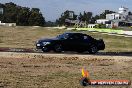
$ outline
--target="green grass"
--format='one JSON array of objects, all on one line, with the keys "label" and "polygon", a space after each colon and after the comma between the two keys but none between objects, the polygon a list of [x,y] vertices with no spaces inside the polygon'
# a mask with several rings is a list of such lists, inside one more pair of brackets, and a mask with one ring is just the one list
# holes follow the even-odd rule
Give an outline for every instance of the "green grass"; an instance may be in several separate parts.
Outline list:
[{"label": "green grass", "polygon": [[112,52],[117,51],[123,51],[121,52],[125,51],[123,52],[127,51],[125,52],[129,51],[132,51],[132,41],[131,40],[132,38],[128,37],[130,38],[121,36],[109,35],[105,34],[101,35],[100,33],[92,34],[94,33],[86,33],[96,38],[102,38],[104,41],[106,45],[106,47],[105,51],[114,51]]}]

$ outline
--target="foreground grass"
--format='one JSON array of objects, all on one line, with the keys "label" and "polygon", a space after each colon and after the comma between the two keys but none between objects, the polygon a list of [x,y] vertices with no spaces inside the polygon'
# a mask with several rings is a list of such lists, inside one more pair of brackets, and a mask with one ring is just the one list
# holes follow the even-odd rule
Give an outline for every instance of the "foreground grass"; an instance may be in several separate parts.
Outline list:
[{"label": "foreground grass", "polygon": [[[34,45],[37,40],[44,37],[46,38],[53,37],[62,33],[67,32],[68,32],[67,30],[59,29],[55,29],[40,27],[13,27],[15,28],[11,27],[0,27],[0,47],[4,47],[19,48],[35,48],[35,45]],[[86,33],[96,38],[101,38],[105,41],[106,47],[105,51],[110,52],[114,52],[118,51],[123,52],[131,52],[132,50],[132,42],[131,40],[132,38],[125,37],[121,37],[113,35],[109,35],[103,34],[103,35],[99,33],[93,33],[85,31],[85,32],[82,33]],[[78,32],[76,31],[71,31],[74,32]],[[82,32],[81,30],[80,32]]]},{"label": "foreground grass", "polygon": [[[81,80],[81,68],[84,67],[90,72],[90,78],[93,79],[105,79],[103,80],[110,79],[125,79],[132,80],[132,68],[131,70],[132,64],[132,60],[128,60],[124,58],[122,59],[108,59],[107,57],[101,58],[90,57],[90,56],[84,58],[82,57],[70,56],[72,57],[63,56],[65,57],[53,57],[45,56],[35,55],[31,58],[20,58],[22,57],[16,58],[6,58],[0,57],[0,70],[1,68],[0,75],[0,87],[3,88],[83,88],[79,83],[80,78]],[[97,87],[100,88],[131,88],[131,86],[99,86]],[[87,87],[90,88],[96,88],[97,86],[90,86],[92,87]]]}]

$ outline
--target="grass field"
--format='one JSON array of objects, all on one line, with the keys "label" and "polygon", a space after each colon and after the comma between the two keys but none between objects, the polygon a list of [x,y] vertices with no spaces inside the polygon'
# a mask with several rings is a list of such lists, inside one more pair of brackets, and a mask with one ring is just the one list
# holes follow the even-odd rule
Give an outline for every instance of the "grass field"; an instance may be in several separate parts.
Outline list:
[{"label": "grass field", "polygon": [[[79,81],[82,77],[81,72],[81,68],[84,68],[88,70],[90,74],[90,79],[95,80],[100,79],[109,80],[107,79],[111,79],[119,80],[117,79],[124,80],[131,80],[132,82],[132,59],[127,57],[118,57],[112,56],[114,57],[108,56],[102,56],[80,55],[73,55],[47,54],[41,54],[13,53],[5,53],[4,57],[3,58],[0,54],[0,70],[1,68],[0,75],[0,88],[84,88],[80,85]],[[89,86],[85,88],[132,88],[132,85],[128,86]]]},{"label": "grass field", "polygon": [[[75,53],[70,54],[64,53],[66,54],[51,54],[45,53],[47,54],[39,53],[25,53],[5,52],[0,52],[0,88],[83,88],[79,83],[80,78],[82,77],[81,72],[81,68],[85,68],[89,71],[91,80],[92,79],[124,79],[132,81],[132,57],[130,56],[111,56],[113,55],[108,56],[81,54],[73,54]],[[67,32],[67,30],[38,27],[14,27],[16,28],[10,27],[0,27],[0,47],[19,48],[35,48],[35,42],[39,39],[45,37],[43,38],[53,37],[64,32]],[[96,38],[103,38],[105,42],[107,48],[103,51],[106,52],[117,52],[115,51],[124,52],[132,52],[132,38],[119,37],[112,35],[107,35],[105,34],[103,35],[99,33],[92,33],[85,31],[79,31],[85,33],[86,33]],[[132,88],[132,85],[128,86],[89,86],[85,88]],[[73,32],[78,32],[76,31],[70,31]]]},{"label": "grass field", "polygon": [[[15,28],[11,27],[0,27],[0,47],[5,47],[22,48],[35,48],[35,45],[34,45],[37,40],[44,37],[45,38],[53,37],[62,33],[67,32],[68,32],[67,30],[59,29],[55,29],[40,27],[13,27]],[[95,38],[101,38],[105,41],[106,47],[105,51],[110,52],[114,52],[118,51],[123,52],[131,52],[132,50],[132,38],[124,37],[119,37],[119,36],[103,34],[103,35],[99,33],[93,33],[85,31],[79,31],[85,33],[86,33],[94,37]],[[74,32],[78,32],[76,31],[71,31]]]}]

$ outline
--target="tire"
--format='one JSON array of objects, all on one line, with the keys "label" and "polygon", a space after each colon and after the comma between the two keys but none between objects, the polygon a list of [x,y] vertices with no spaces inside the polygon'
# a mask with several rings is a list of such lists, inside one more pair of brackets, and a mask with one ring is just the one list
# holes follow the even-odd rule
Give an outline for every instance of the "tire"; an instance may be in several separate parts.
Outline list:
[{"label": "tire", "polygon": [[92,46],[88,51],[90,54],[94,54],[98,52],[98,48],[96,46]]},{"label": "tire", "polygon": [[54,51],[57,52],[62,52],[62,45],[60,44],[56,44],[54,47]]},{"label": "tire", "polygon": [[51,50],[49,48],[45,47],[43,47],[42,50],[44,52],[49,52]]}]

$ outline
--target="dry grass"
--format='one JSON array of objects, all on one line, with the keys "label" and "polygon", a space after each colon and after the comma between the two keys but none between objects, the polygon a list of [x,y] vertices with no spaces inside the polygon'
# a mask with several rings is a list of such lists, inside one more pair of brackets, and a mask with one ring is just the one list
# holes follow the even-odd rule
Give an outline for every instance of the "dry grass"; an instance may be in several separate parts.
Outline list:
[{"label": "dry grass", "polygon": [[[77,55],[73,56],[72,54],[68,55],[68,54],[57,57],[57,55],[51,56],[53,55],[43,54],[38,55],[36,54],[31,54],[29,57],[29,54],[25,53],[21,55],[20,56],[18,52],[16,56],[14,53],[10,53],[10,58],[8,53],[3,56],[5,57],[2,57],[3,53],[0,53],[0,88],[84,88],[79,84],[79,80],[81,77],[81,68],[84,67],[90,72],[90,78],[93,79],[127,79],[132,81],[132,60],[130,56],[128,60],[128,57],[109,56],[109,58],[106,56],[100,57],[102,56],[90,56],[92,55],[80,56]],[[52,37],[57,35],[66,31],[67,30],[60,30],[54,29],[52,30],[47,28],[37,27],[18,27],[14,28],[4,27],[0,27],[0,47],[24,48],[35,48],[34,44],[36,40],[37,40],[43,37]],[[111,52],[119,51],[123,52],[127,51],[131,52],[132,50],[132,45],[131,38],[118,37],[114,36],[104,35],[85,32],[86,33],[95,37],[96,38],[103,38],[106,44],[106,50],[104,51],[113,51]],[[132,88],[132,86],[98,86],[98,87],[99,88]],[[97,87],[97,86],[90,87],[87,88],[98,88]]]},{"label": "dry grass", "polygon": [[[15,28],[11,27],[0,27],[0,47],[4,47],[21,48],[35,48],[35,45],[34,45],[37,40],[44,37],[53,37],[58,35],[64,32],[67,32],[67,30],[59,29],[55,29],[40,27],[13,27]],[[89,32],[91,33],[85,31],[85,32],[82,33],[86,33],[90,35],[91,35],[96,38],[103,38],[105,42],[106,46],[106,47],[105,51],[110,52],[108,51],[113,52],[117,51],[126,52],[132,52],[132,42],[131,40],[132,38],[119,37],[112,35],[114,36],[110,35],[103,34],[105,35],[103,35],[99,33],[93,33]],[[75,32],[77,31],[73,31],[71,32]]]},{"label": "dry grass", "polygon": [[0,46],[3,47],[8,47],[23,48],[32,48],[36,47],[34,45],[37,40],[44,37],[51,37],[60,33],[60,29],[59,31],[57,30],[52,30],[40,27],[14,27],[16,28],[8,27],[3,27],[1,28],[0,26]]},{"label": "dry grass", "polygon": [[[32,57],[30,55],[28,59],[26,53],[24,58],[24,55],[18,57],[18,55],[17,53],[17,58],[13,58],[14,56],[10,58],[2,57],[0,57],[0,70],[1,68],[0,75],[0,88],[84,88],[79,84],[79,80],[82,76],[81,75],[81,68],[84,67],[90,72],[90,78],[93,79],[127,79],[132,81],[132,60],[130,59],[125,59],[125,57],[121,59],[122,58],[117,57],[116,59],[113,59],[113,57],[108,58],[106,57],[101,57],[84,56],[86,57],[80,56],[65,55],[63,56],[52,56],[51,54],[49,58],[49,56],[33,54]],[[98,86],[98,88],[132,88],[132,86]],[[96,88],[97,86],[89,87],[87,88]]]}]

